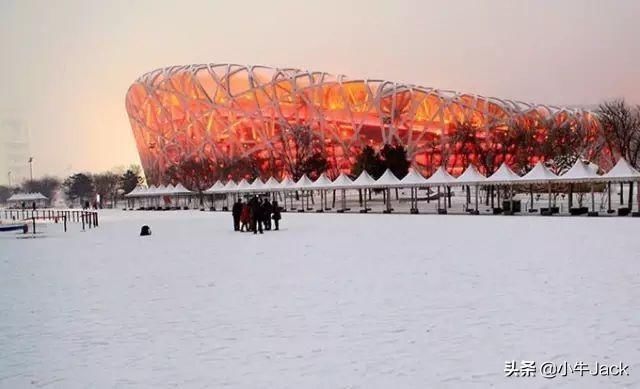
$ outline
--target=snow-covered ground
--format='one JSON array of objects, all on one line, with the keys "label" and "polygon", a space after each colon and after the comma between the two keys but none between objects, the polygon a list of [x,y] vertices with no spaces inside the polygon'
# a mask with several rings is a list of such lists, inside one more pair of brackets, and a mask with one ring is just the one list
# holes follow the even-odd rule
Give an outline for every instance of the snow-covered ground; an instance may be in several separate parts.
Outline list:
[{"label": "snow-covered ground", "polygon": [[[640,387],[640,238],[640,218],[560,218],[487,216],[284,214],[283,230],[259,235],[232,232],[230,214],[192,211],[152,212],[104,211],[99,228],[81,233],[75,224],[67,234],[53,224],[37,239],[17,239],[15,234],[0,234],[0,388],[46,387],[353,388],[572,387]],[[545,362],[628,363],[628,375],[620,377],[580,377],[579,373],[553,379],[540,377],[504,377],[507,360]],[[154,235],[142,238],[137,235],[142,224],[150,225]]]}]

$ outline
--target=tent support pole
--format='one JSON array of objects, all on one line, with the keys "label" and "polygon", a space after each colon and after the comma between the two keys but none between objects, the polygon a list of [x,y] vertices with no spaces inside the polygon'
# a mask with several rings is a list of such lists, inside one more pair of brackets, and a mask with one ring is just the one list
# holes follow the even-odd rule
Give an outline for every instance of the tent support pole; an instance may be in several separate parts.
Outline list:
[{"label": "tent support pole", "polygon": [[573,209],[573,183],[569,183],[568,203],[568,205],[569,210],[571,210],[572,207]]},{"label": "tent support pole", "polygon": [[533,209],[534,207],[534,203],[533,188],[533,184],[530,184],[529,188],[530,194],[530,207],[528,208]]},{"label": "tent support pole", "polygon": [[390,201],[390,196],[391,192],[389,186],[386,190],[387,196],[386,195],[387,199],[386,197],[387,202],[386,207],[387,213],[390,213],[391,208]]},{"label": "tent support pole", "polygon": [[365,187],[364,192],[364,208],[366,214],[367,211],[367,198],[368,196],[367,191],[368,191]]},{"label": "tent support pole", "polygon": [[479,187],[478,184],[476,184],[475,189],[475,211],[478,212],[478,191]]},{"label": "tent support pole", "polygon": [[594,189],[594,185],[595,184],[591,183],[591,192],[592,208],[592,212],[595,212],[595,200]]},{"label": "tent support pole", "polygon": [[611,192],[611,182],[609,182],[607,183],[608,199],[608,211],[609,213],[612,209]]},{"label": "tent support pole", "polygon": [[624,204],[624,197],[623,184],[624,183],[620,182],[620,196],[619,194],[620,200],[620,206],[621,208]]},{"label": "tent support pole", "polygon": [[513,185],[510,185],[510,212],[513,213],[514,211],[514,201],[513,196],[514,198],[513,189]]},{"label": "tent support pole", "polygon": [[417,191],[417,188],[411,188],[412,205],[412,206],[417,212],[417,204],[416,197],[417,197],[415,193],[413,193]]},{"label": "tent support pole", "polygon": [[327,208],[327,191],[325,188],[323,191],[324,201],[322,207],[324,212]]}]

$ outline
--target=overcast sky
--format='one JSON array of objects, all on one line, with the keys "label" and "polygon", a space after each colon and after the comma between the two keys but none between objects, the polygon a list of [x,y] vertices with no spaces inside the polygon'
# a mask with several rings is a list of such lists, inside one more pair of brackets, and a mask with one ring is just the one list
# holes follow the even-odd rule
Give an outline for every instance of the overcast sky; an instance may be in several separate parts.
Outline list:
[{"label": "overcast sky", "polygon": [[345,74],[353,78],[377,78],[528,101],[555,104],[593,104],[619,96],[640,104],[640,0],[454,0],[380,0],[357,1],[339,0],[149,1],[67,0],[54,1],[0,0],[0,115],[20,118],[30,127],[36,175],[51,174],[63,175],[82,170],[98,171],[139,162],[124,105],[126,89],[142,73],[168,65],[213,62],[296,67]]}]

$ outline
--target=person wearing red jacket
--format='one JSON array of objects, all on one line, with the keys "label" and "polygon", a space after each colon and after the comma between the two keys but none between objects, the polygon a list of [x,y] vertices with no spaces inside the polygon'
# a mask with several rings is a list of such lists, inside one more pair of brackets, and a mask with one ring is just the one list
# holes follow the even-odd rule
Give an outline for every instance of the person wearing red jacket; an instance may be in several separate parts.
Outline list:
[{"label": "person wearing red jacket", "polygon": [[251,211],[249,205],[250,204],[245,203],[243,205],[242,203],[242,208],[240,216],[240,221],[241,225],[240,227],[240,231],[250,231],[251,227]]}]

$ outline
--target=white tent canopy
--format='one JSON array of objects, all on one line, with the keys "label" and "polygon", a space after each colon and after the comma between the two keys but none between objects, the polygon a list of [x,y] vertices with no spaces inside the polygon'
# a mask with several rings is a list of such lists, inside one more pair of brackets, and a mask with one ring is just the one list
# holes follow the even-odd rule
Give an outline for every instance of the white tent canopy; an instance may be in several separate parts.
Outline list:
[{"label": "white tent canopy", "polygon": [[[410,169],[401,181],[388,168],[378,180],[374,180],[365,170],[354,180],[352,180],[343,172],[332,182],[324,172],[314,182],[305,174],[296,183],[286,176],[280,183],[274,176],[265,182],[257,178],[250,185],[245,178],[237,184],[231,179],[225,185],[219,180],[203,192],[208,194],[223,193],[300,190],[352,189],[375,188],[405,188],[425,186],[437,186],[503,184],[507,185],[518,184],[554,183],[571,182],[611,182],[640,181],[640,172],[632,167],[625,159],[620,158],[614,167],[607,173],[601,176],[597,174],[598,166],[579,160],[563,175],[557,176],[546,167],[542,162],[538,162],[531,171],[521,177],[512,171],[506,163],[502,164],[494,174],[487,178],[472,164],[456,179],[441,165],[427,180],[416,169]],[[138,186],[124,196],[129,198],[138,197],[157,197],[171,195],[188,195],[194,193],[179,183],[175,186]],[[47,200],[40,193],[15,194],[7,201],[20,201]]]},{"label": "white tent canopy", "polygon": [[138,185],[133,190],[126,194],[125,193],[125,197],[140,197],[144,195],[148,189],[148,188]]},{"label": "white tent canopy", "polygon": [[602,180],[619,182],[620,181],[640,181],[640,173],[629,164],[624,158],[620,158],[614,167],[608,172],[602,176],[601,175]]},{"label": "white tent canopy", "polygon": [[174,195],[176,191],[176,186],[171,184],[167,186],[166,186],[163,191],[162,194],[165,195]]},{"label": "white tent canopy", "polygon": [[192,194],[193,192],[184,187],[181,183],[178,183],[173,189],[172,187],[170,194],[175,195],[183,195]]},{"label": "white tent canopy", "polygon": [[544,165],[542,161],[539,161],[532,170],[520,178],[519,182],[521,183],[534,184],[547,183],[556,181],[558,178],[558,176],[552,172]]},{"label": "white tent canopy", "polygon": [[261,192],[265,190],[265,185],[259,177],[257,177],[251,184],[250,186],[250,190],[253,192]]},{"label": "white tent canopy", "polygon": [[509,168],[507,164],[503,162],[496,172],[486,179],[483,183],[490,184],[517,184],[521,177],[515,173]]},{"label": "white tent canopy", "polygon": [[413,187],[425,185],[427,181],[421,174],[412,168],[410,168],[406,176],[401,180],[400,179],[400,184],[404,187]]},{"label": "white tent canopy", "polygon": [[486,177],[479,172],[475,165],[470,164],[467,168],[456,180],[456,184],[464,185],[481,184],[486,180]]},{"label": "white tent canopy", "polygon": [[204,192],[209,194],[218,193],[224,188],[224,184],[219,180],[218,180],[208,189]]},{"label": "white tent canopy", "polygon": [[289,177],[285,177],[279,185],[281,190],[290,190],[294,189],[295,185],[295,182]]},{"label": "white tent canopy", "polygon": [[229,180],[219,192],[222,193],[230,193],[236,191],[237,187],[237,185],[233,180]]},{"label": "white tent canopy", "polygon": [[11,196],[7,199],[7,202],[14,202],[31,201],[48,200],[48,198],[40,193],[38,192],[32,192],[30,193],[18,193]]},{"label": "white tent canopy", "polygon": [[400,184],[400,180],[392,173],[390,169],[387,169],[381,176],[379,179],[375,181],[375,187],[397,187],[401,186]]},{"label": "white tent canopy", "polygon": [[302,174],[304,175],[295,183],[294,187],[295,189],[306,190],[311,188],[312,182],[306,174]]},{"label": "white tent canopy", "polygon": [[332,189],[348,189],[354,186],[354,182],[344,173],[340,173],[340,175],[334,180],[330,183],[329,188]]},{"label": "white tent canopy", "polygon": [[310,186],[314,189],[325,189],[329,188],[331,184],[331,180],[329,180],[325,173],[322,173]]},{"label": "white tent canopy", "polygon": [[376,181],[370,176],[366,170],[363,170],[359,176],[352,182],[352,187],[361,188],[370,188],[374,186]]},{"label": "white tent canopy", "polygon": [[564,174],[560,176],[555,180],[558,182],[571,182],[576,183],[593,181],[600,177],[588,164],[579,159],[578,159],[574,165]]},{"label": "white tent canopy", "polygon": [[147,188],[144,194],[144,196],[153,196],[157,191],[157,187],[154,185],[152,185]]},{"label": "white tent canopy", "polygon": [[154,196],[162,196],[166,194],[167,194],[167,187],[163,184],[160,185],[154,188],[153,193]]},{"label": "white tent canopy", "polygon": [[280,189],[280,183],[276,178],[272,177],[271,177],[266,181],[264,186],[266,190],[273,191]]},{"label": "white tent canopy", "polygon": [[243,178],[238,184],[235,190],[235,191],[240,192],[246,192],[250,191],[250,184]]},{"label": "white tent canopy", "polygon": [[448,185],[446,186],[454,185],[456,181],[454,177],[448,173],[444,167],[440,166],[426,181],[428,185]]}]

